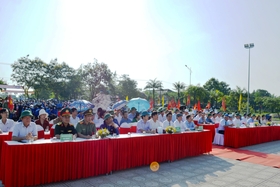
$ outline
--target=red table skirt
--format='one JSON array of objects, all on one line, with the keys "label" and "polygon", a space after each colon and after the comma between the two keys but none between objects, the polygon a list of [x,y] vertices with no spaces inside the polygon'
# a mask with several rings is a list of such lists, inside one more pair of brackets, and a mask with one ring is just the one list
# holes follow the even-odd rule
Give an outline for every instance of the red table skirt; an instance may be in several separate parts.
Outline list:
[{"label": "red table skirt", "polygon": [[198,124],[198,126],[203,126],[203,129],[211,130],[210,131],[212,135],[212,143],[214,140],[216,129],[219,125],[220,124],[203,124],[205,125],[201,124]]},{"label": "red table skirt", "polygon": [[154,161],[161,162],[170,160],[170,134],[165,134],[163,135],[148,136],[128,138],[123,138],[111,139],[110,148],[109,150],[112,151],[112,158],[113,161],[112,166],[112,171],[126,169],[140,166],[147,165]]},{"label": "red table skirt", "polygon": [[9,145],[4,142],[2,148],[1,172],[1,179],[5,187],[11,187],[30,186],[48,183],[71,180],[95,176],[108,173],[111,169],[108,165],[107,159],[108,157],[108,150],[107,150],[109,139],[102,140],[94,141],[54,143],[36,144],[14,145]]},{"label": "red table skirt", "polygon": [[180,159],[187,157],[201,155],[199,154],[207,153],[212,151],[212,135],[210,131],[205,131],[201,132],[191,132],[176,134],[172,134],[171,136],[170,149],[170,160],[172,161]]},{"label": "red table skirt", "polygon": [[[12,132],[9,132],[9,134],[0,134],[0,162],[1,164],[1,159],[2,151],[1,153],[2,147],[2,145],[4,141],[10,141],[12,138]],[[0,173],[1,175],[1,170],[2,170],[0,167]]]},{"label": "red table skirt", "polygon": [[248,146],[277,140],[280,140],[280,126],[264,126],[266,127],[261,127],[241,128],[227,128],[225,129],[224,140],[224,146],[232,147],[236,148]]},{"label": "red table skirt", "polygon": [[212,143],[211,132],[207,130],[202,132],[190,132],[175,134],[169,134],[133,137],[123,137],[98,140],[67,142],[62,143],[60,142],[53,143],[10,145],[4,141],[2,145],[2,155],[0,169],[1,167],[0,179],[6,187],[13,187],[30,186],[48,183],[79,179],[109,173],[113,171],[126,169],[145,165],[149,165],[152,161],[161,162],[170,160],[172,161],[190,156],[195,156],[212,151]]}]

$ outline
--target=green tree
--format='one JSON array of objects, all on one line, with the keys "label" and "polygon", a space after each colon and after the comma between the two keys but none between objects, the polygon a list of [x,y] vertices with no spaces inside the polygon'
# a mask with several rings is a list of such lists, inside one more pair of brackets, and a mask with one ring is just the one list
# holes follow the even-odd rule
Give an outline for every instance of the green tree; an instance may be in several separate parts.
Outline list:
[{"label": "green tree", "polygon": [[51,61],[46,68],[46,82],[51,91],[54,93],[55,98],[59,99],[60,98],[65,98],[69,97],[67,93],[68,92],[67,85],[70,81],[72,76],[75,74],[75,70],[68,65],[64,62],[60,63],[57,62],[57,60],[51,60]]},{"label": "green tree", "polygon": [[83,66],[83,72],[82,74],[83,80],[86,84],[89,89],[90,93],[90,99],[93,99],[96,95],[98,93],[101,91],[105,92],[106,93],[111,93],[109,92],[115,89],[115,85],[113,83],[114,74],[112,73],[107,64],[103,63],[99,63],[96,58],[93,63],[88,63],[87,65]]},{"label": "green tree", "polygon": [[43,83],[42,82],[43,77],[45,74],[45,68],[47,65],[41,59],[37,58],[33,60],[31,60],[26,57],[21,57],[15,62],[10,66],[12,66],[12,70],[13,72],[11,76],[13,81],[14,81],[18,84],[24,87],[25,95],[29,98],[28,90],[31,88],[35,88],[39,89],[38,85]]},{"label": "green tree", "polygon": [[215,107],[217,106],[218,102],[219,99],[223,97],[224,94],[218,90],[211,90],[209,93],[209,94],[211,101],[211,105]]},{"label": "green tree", "polygon": [[191,98],[191,105],[194,105],[199,99],[202,103],[206,103],[209,99],[209,92],[205,89],[199,85],[196,86],[192,85],[190,86],[186,89],[185,96],[187,97],[189,94]]},{"label": "green tree", "polygon": [[125,75],[121,75],[118,81],[117,88],[117,96],[118,94],[120,98],[125,98],[127,95],[130,98],[140,97],[141,94],[137,88],[137,84],[139,84],[134,80],[133,80],[128,76],[130,75],[123,74]]},{"label": "green tree", "polygon": [[277,112],[279,115],[280,110],[279,112],[280,108],[280,97],[277,97],[273,96],[271,97],[264,97],[264,105],[269,111],[273,113],[273,112]]},{"label": "green tree", "polygon": [[214,78],[212,78],[208,80],[203,86],[206,90],[211,91],[219,90],[221,92],[225,95],[228,95],[231,90],[229,86],[226,82],[222,82],[224,81],[219,82],[219,80]]},{"label": "green tree", "polygon": [[180,91],[186,88],[186,87],[185,83],[179,81],[174,83],[173,82],[173,86],[174,88],[172,89],[176,90],[178,95],[178,99],[180,99]]},{"label": "green tree", "polygon": [[271,94],[266,90],[259,89],[255,91],[252,91],[254,92],[250,95],[253,95],[254,99],[254,108],[255,110],[259,110],[260,114],[262,111],[262,110],[264,103],[264,98],[267,97],[271,97]]},{"label": "green tree", "polygon": [[[246,96],[247,98],[247,94],[245,89],[243,88],[242,90],[241,88],[237,86],[236,88],[230,91],[228,100],[228,104],[227,104],[229,109],[233,111],[233,110],[237,111],[238,110],[240,95],[241,93],[242,97],[241,106],[242,106],[242,103],[246,103],[247,101]],[[241,108],[242,111],[242,107]]]},{"label": "green tree", "polygon": [[155,90],[161,88],[162,86],[162,82],[158,80],[155,79],[153,80],[150,79],[146,84],[145,88],[143,89],[152,89],[153,106],[154,108],[155,104]]},{"label": "green tree", "polygon": [[[0,85],[7,85],[7,84],[1,77],[0,81]],[[0,91],[5,90],[4,88],[0,88]]]}]

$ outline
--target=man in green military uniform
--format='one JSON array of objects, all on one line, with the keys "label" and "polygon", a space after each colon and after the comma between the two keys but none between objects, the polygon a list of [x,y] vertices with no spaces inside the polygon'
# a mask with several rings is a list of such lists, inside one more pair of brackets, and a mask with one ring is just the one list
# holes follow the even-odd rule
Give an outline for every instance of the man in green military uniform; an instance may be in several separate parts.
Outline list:
[{"label": "man in green military uniform", "polygon": [[87,139],[90,139],[92,135],[96,133],[96,127],[92,120],[93,114],[93,113],[92,109],[89,109],[84,112],[84,119],[78,122],[77,126],[76,127],[77,133],[79,137]]},{"label": "man in green military uniform", "polygon": [[63,108],[60,113],[62,122],[57,123],[55,127],[55,134],[56,138],[60,139],[60,134],[71,134],[76,135],[77,133],[76,129],[75,129],[74,125],[70,124],[71,109],[69,108]]}]

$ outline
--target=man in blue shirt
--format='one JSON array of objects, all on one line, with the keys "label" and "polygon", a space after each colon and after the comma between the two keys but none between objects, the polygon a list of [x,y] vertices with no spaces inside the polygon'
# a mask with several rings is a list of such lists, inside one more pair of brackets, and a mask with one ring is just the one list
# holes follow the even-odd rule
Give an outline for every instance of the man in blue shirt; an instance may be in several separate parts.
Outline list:
[{"label": "man in blue shirt", "polygon": [[206,123],[207,124],[215,124],[210,117],[213,115],[209,114],[208,113],[206,120],[205,119]]},{"label": "man in blue shirt", "polygon": [[196,126],[194,123],[192,118],[191,115],[187,115],[186,118],[185,124],[186,124],[187,129],[194,130]]},{"label": "man in blue shirt", "polygon": [[140,133],[148,132],[148,133],[153,131],[151,131],[150,122],[148,121],[149,117],[149,113],[147,111],[143,111],[145,112],[142,112],[141,117],[142,118],[139,122],[138,120],[137,127],[137,132]]},{"label": "man in blue shirt", "polygon": [[129,119],[132,121],[136,115],[136,108],[134,107],[132,107],[128,116],[128,120]]},{"label": "man in blue shirt", "polygon": [[125,111],[123,112],[123,116],[120,122],[120,126],[122,123],[131,123],[131,119],[128,118],[128,113],[129,112]]},{"label": "man in blue shirt", "polygon": [[202,113],[202,116],[199,118],[198,123],[199,124],[205,124],[206,122],[205,117],[205,113]]},{"label": "man in blue shirt", "polygon": [[110,133],[110,135],[113,135],[115,132],[118,136],[119,134],[118,125],[113,122],[113,118],[111,114],[110,115],[109,113],[105,115],[104,118],[104,123],[99,127],[102,129],[107,129]]},{"label": "man in blue shirt", "polygon": [[254,121],[256,117],[256,116],[254,113],[251,118],[251,114],[248,114],[249,119],[247,121],[247,125],[250,125],[250,123],[254,123]]}]

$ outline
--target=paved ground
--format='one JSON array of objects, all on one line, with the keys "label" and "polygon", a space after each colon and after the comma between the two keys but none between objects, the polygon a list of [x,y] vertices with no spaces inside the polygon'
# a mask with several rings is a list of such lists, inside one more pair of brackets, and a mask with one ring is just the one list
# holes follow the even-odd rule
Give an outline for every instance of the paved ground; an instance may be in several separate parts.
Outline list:
[{"label": "paved ground", "polygon": [[276,141],[272,142],[266,143],[250,146],[242,148],[240,149],[243,149],[259,152],[270,154],[273,154],[280,155],[280,141]]},{"label": "paved ground", "polygon": [[[183,187],[187,186],[194,187],[217,187],[221,186],[232,187],[247,187],[251,186],[268,187],[280,187],[280,169],[229,159],[221,158],[210,155],[202,155],[197,157],[188,158],[170,163],[161,163],[160,168],[157,172],[153,172],[147,167],[149,166],[122,171],[115,172],[111,175],[107,176],[101,176],[67,182],[44,185],[44,187],[120,187],[147,186],[151,187],[155,186],[164,187],[168,186],[175,187]],[[242,148],[257,151],[263,151],[267,153],[279,153],[280,147],[280,141]]]}]

